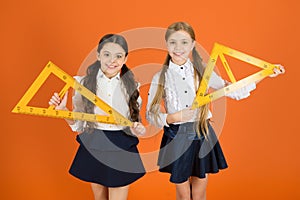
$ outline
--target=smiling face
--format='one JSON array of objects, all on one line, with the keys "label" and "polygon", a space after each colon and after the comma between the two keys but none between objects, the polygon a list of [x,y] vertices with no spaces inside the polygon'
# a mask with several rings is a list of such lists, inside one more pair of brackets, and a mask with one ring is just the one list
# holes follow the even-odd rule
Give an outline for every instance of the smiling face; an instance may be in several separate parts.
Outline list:
[{"label": "smiling face", "polygon": [[105,75],[106,76],[109,78],[111,78],[117,75],[120,71],[124,63],[125,64],[127,60],[126,51],[118,44],[110,42],[105,44],[98,55],[98,60],[100,61],[101,65],[101,69]]},{"label": "smiling face", "polygon": [[181,31],[176,31],[169,36],[166,42],[167,42],[167,46],[168,52],[171,57],[172,62],[178,65],[183,65],[186,61],[188,58],[190,53],[194,47],[195,43],[195,42],[191,37],[186,31],[180,30]]}]

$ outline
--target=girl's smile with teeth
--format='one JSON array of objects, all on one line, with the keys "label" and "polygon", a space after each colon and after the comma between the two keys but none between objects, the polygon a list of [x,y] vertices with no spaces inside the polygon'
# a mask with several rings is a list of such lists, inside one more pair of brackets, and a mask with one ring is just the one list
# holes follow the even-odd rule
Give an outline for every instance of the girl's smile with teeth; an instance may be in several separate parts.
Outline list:
[{"label": "girl's smile with teeth", "polygon": [[167,41],[167,48],[172,61],[173,62],[178,65],[183,65],[186,61],[188,58],[191,51],[194,47],[195,43],[194,41],[189,34],[184,31],[177,31],[170,35],[170,36]]}]

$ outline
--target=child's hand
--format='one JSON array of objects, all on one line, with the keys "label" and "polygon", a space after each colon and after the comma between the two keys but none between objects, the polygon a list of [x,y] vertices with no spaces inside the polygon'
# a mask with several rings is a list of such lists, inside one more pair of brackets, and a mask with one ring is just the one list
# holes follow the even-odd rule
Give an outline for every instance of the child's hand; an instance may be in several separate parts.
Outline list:
[{"label": "child's hand", "polygon": [[196,112],[197,111],[190,108],[185,108],[187,109],[184,109],[180,111],[179,112],[179,121],[184,122],[185,122],[189,121],[195,117]]},{"label": "child's hand", "polygon": [[51,106],[55,106],[55,109],[58,110],[67,110],[66,105],[67,103],[68,91],[67,91],[62,99],[59,97],[58,93],[54,93],[54,94],[51,98],[49,102],[50,107]]},{"label": "child's hand", "polygon": [[285,70],[283,66],[279,64],[276,64],[274,65],[279,67],[279,70],[278,68],[274,68],[274,74],[273,74],[268,77],[275,77],[279,75],[280,74],[286,73],[285,72]]},{"label": "child's hand", "polygon": [[196,116],[197,112],[196,108],[194,111],[192,108],[187,108],[172,114],[168,114],[167,119],[167,123],[169,124],[177,122],[187,122],[194,118]]},{"label": "child's hand", "polygon": [[130,128],[133,134],[137,136],[140,135],[144,135],[146,131],[146,130],[142,123],[138,122],[133,122],[132,128],[131,126]]}]

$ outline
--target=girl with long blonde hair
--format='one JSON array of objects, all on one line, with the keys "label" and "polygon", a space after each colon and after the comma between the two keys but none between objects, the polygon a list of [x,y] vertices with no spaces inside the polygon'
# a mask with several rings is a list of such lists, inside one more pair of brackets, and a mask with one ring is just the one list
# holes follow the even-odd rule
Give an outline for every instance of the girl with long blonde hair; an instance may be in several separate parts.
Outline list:
[{"label": "girl with long blonde hair", "polygon": [[[218,140],[209,120],[212,115],[207,104],[195,110],[191,109],[192,104],[201,81],[204,68],[201,58],[195,47],[195,34],[193,29],[188,23],[182,22],[176,22],[169,26],[165,34],[165,39],[167,46],[168,54],[161,70],[153,77],[148,95],[147,111],[146,116],[149,122],[159,127],[163,127],[164,131],[163,137],[161,143],[158,161],[159,171],[170,173],[170,181],[176,185],[176,199],[183,200],[192,198],[194,200],[206,199],[206,189],[209,173],[217,173],[219,170],[227,168],[227,164]],[[256,86],[256,84],[251,84],[227,96],[237,100],[248,97],[250,93]],[[219,89],[230,83],[224,80],[213,72],[209,83],[209,87]],[[282,72],[274,70],[275,75]],[[165,111],[162,111],[162,105]]]}]

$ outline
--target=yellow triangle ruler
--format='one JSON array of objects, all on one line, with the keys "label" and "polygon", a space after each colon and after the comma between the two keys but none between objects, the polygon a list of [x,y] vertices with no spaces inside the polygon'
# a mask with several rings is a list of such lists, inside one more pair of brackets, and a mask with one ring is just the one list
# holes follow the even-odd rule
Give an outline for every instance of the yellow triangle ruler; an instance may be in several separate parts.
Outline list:
[{"label": "yellow triangle ruler", "polygon": [[[11,112],[17,113],[42,116],[49,117],[70,119],[77,120],[106,123],[122,125],[123,126],[131,126],[132,122],[115,110],[109,105],[85,87],[78,82],[71,76],[66,73],[54,64],[51,62],[49,62],[30,87],[25,94]],[[61,110],[55,110],[53,105],[47,108],[36,107],[32,106],[28,106],[28,104],[33,97],[37,92],[42,85],[47,79],[51,74],[53,74],[66,83],[62,90],[58,93],[61,98],[69,88],[73,88],[90,101],[95,105],[109,115],[101,115]]]},{"label": "yellow triangle ruler", "polygon": [[[238,51],[222,45],[217,43],[215,43],[201,81],[200,85],[193,103],[192,107],[195,108],[199,107],[211,102],[224,96],[227,94],[242,88],[250,84],[251,83],[256,82],[274,73],[273,71],[275,67],[276,68],[281,69],[277,66],[269,63],[265,61],[259,59]],[[263,69],[260,71],[238,81],[235,78],[224,56],[226,55],[256,66]],[[218,58],[219,57],[232,84],[208,94],[207,93],[209,87],[208,84],[212,73]]]}]

